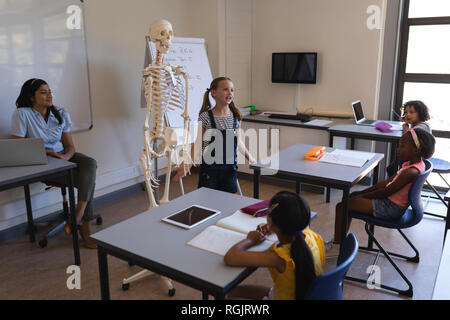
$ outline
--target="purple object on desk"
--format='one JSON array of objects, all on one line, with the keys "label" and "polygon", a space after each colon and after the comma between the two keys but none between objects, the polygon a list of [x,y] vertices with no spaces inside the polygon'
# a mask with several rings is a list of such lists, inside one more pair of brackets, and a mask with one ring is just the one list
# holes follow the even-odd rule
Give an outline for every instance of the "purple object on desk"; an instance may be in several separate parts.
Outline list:
[{"label": "purple object on desk", "polygon": [[268,207],[270,202],[270,200],[265,200],[243,208],[241,210],[246,213],[254,216],[257,217],[263,216],[267,214]]},{"label": "purple object on desk", "polygon": [[379,121],[381,122],[376,123],[375,128],[380,131],[383,132],[387,133],[392,131],[393,130],[389,129],[393,127],[389,124],[383,121]]}]

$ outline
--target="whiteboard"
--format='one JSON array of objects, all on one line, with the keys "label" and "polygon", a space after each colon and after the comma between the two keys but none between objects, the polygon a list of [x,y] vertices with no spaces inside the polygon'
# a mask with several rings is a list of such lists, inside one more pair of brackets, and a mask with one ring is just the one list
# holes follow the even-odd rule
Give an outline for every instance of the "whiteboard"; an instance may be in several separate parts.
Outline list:
[{"label": "whiteboard", "polygon": [[[184,71],[189,73],[188,102],[189,115],[192,121],[197,121],[203,100],[203,96],[212,81],[212,76],[205,45],[205,40],[200,38],[188,38],[174,37],[169,51],[164,57],[165,63],[175,66],[179,65],[182,66]],[[184,123],[181,115],[184,111],[180,109],[172,110],[166,113],[169,127],[183,127]],[[146,50],[144,67],[151,63],[152,59],[156,54],[156,50],[154,44],[150,41],[150,37],[146,36]],[[143,88],[141,88],[141,107],[146,108],[145,98],[143,94]]]},{"label": "whiteboard", "polygon": [[0,1],[0,138],[9,137],[11,116],[16,107],[15,102],[25,81],[31,78],[40,78],[46,81],[54,94],[53,101],[55,106],[67,108],[72,120],[72,132],[90,129],[92,125],[92,120],[86,46],[83,21],[83,3],[78,0],[16,0],[12,1]]}]

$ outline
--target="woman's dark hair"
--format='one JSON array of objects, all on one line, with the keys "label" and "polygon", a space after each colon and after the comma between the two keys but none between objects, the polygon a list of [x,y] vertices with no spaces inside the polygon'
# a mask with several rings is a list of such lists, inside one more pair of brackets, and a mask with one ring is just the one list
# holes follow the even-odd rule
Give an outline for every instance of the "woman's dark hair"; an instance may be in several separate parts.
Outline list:
[{"label": "woman's dark hair", "polygon": [[[35,94],[35,92],[39,89],[41,85],[47,85],[47,83],[41,79],[33,78],[26,81],[23,85],[20,92],[19,96],[16,101],[16,108],[32,108],[33,106],[31,99]],[[53,104],[52,106],[48,108],[48,112],[52,112],[57,119],[60,125],[63,121],[60,114]]]},{"label": "woman's dark hair", "polygon": [[[420,146],[420,151],[422,158],[427,159],[431,158],[433,155],[435,151],[435,139],[433,135],[422,129],[418,128],[414,128],[414,130],[419,140]],[[411,136],[412,138],[412,134],[408,131]]]},{"label": "woman's dark hair", "polygon": [[[209,99],[209,94],[211,90],[217,90],[219,82],[225,80],[233,81],[230,78],[226,77],[220,77],[216,78],[211,82],[210,87],[206,90],[204,94],[202,106],[199,113],[200,114],[209,110],[212,106]],[[241,121],[243,117],[238,108],[235,105],[233,100],[229,105],[229,107],[232,112],[236,118],[240,121]]]},{"label": "woman's dark hair", "polygon": [[311,214],[310,207],[304,198],[297,194],[286,191],[281,191],[274,196],[270,202],[270,207],[277,204],[269,214],[273,222],[285,236],[295,237],[292,243],[290,253],[295,265],[295,269],[296,299],[299,300],[304,298],[311,283],[316,277],[312,253],[301,232],[304,229],[309,225]]},{"label": "woman's dark hair", "polygon": [[426,121],[430,120],[430,116],[429,113],[428,108],[422,101],[418,100],[411,100],[413,101],[409,101],[403,104],[402,108],[402,112],[404,111],[407,106],[413,107],[416,112],[418,112],[419,116],[419,120],[423,122]]}]

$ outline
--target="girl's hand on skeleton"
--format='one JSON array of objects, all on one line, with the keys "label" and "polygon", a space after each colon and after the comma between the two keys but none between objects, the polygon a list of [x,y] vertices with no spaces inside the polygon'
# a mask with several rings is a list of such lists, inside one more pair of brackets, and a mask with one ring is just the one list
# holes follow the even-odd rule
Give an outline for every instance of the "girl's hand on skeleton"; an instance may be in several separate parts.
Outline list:
[{"label": "girl's hand on skeleton", "polygon": [[188,171],[186,170],[185,169],[183,165],[174,170],[174,172],[176,172],[175,176],[173,177],[172,182],[178,182],[181,178],[185,177]]}]

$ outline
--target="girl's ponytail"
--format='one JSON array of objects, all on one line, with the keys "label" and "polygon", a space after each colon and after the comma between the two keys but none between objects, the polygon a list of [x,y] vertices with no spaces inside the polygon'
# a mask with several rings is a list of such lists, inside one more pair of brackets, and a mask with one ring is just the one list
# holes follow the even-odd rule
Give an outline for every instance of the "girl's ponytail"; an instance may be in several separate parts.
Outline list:
[{"label": "girl's ponytail", "polygon": [[285,236],[293,237],[290,254],[295,264],[296,299],[300,300],[304,298],[310,285],[316,276],[313,257],[310,249],[304,238],[302,231],[309,225],[311,213],[309,205],[304,198],[297,194],[285,191],[281,191],[274,196],[270,202],[270,207],[275,204],[278,204],[269,214],[273,222]]},{"label": "girl's ponytail", "polygon": [[296,300],[304,299],[304,298],[312,282],[316,277],[313,257],[310,249],[303,236],[302,232],[297,232],[291,246],[291,256],[295,264],[295,272],[296,294]]},{"label": "girl's ponytail", "polygon": [[207,111],[211,108],[211,102],[210,104],[209,96],[210,88],[207,88],[204,94],[202,106],[199,113],[200,114]]},{"label": "girl's ponytail", "polygon": [[235,105],[233,100],[229,105],[229,107],[232,112],[236,118],[240,121],[241,121],[243,117],[238,108]]}]

